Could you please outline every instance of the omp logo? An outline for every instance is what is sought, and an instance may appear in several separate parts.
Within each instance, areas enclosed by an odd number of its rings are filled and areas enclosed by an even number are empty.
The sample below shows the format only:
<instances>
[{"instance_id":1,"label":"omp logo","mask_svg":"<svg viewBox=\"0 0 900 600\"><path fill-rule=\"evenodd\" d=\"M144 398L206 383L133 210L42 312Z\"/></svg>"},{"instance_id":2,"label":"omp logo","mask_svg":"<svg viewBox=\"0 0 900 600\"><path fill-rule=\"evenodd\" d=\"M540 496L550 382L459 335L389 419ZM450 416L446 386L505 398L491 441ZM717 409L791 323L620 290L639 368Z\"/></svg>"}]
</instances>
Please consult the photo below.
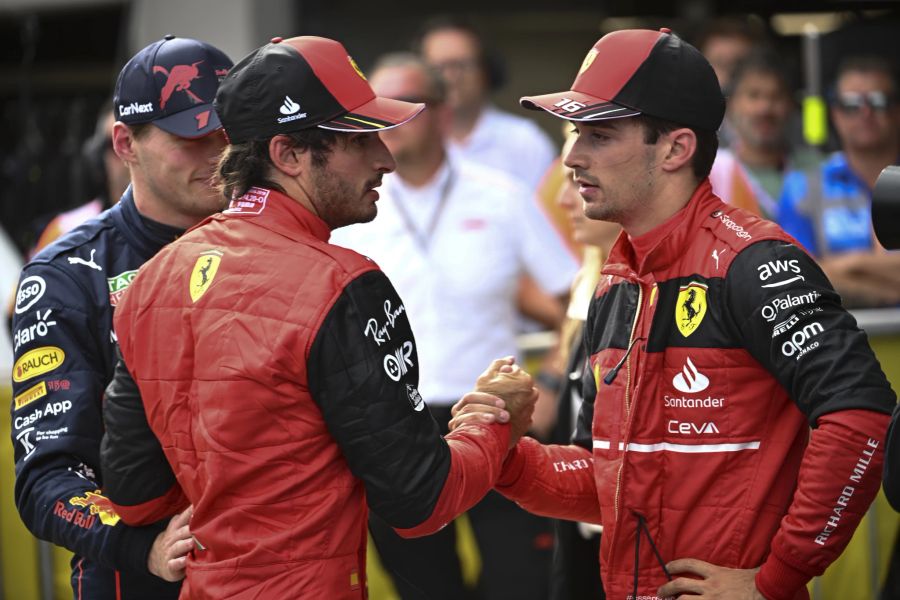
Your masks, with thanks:
<instances>
[{"instance_id":1,"label":"omp logo","mask_svg":"<svg viewBox=\"0 0 900 600\"><path fill-rule=\"evenodd\" d=\"M65 353L60 347L49 346L34 349L24 354L15 364L13 370L13 382L22 382L42 374L52 371L62 365L65 359Z\"/></svg>"},{"instance_id":2,"label":"omp logo","mask_svg":"<svg viewBox=\"0 0 900 600\"><path fill-rule=\"evenodd\" d=\"M95 515L99 516L101 523L112 526L117 524L120 519L109 499L100 494L100 490L95 490L95 492L86 492L84 496L78 496L72 497L69 501L69 505L85 508L89 507L91 515Z\"/></svg>"},{"instance_id":3,"label":"omp logo","mask_svg":"<svg viewBox=\"0 0 900 600\"><path fill-rule=\"evenodd\" d=\"M783 355L789 357L796 356L797 359L819 346L819 341L814 341L811 345L806 345L812 338L817 336L824 331L824 327L817 321L806 326L792 334L789 340L784 342L781 347Z\"/></svg>"},{"instance_id":4,"label":"omp logo","mask_svg":"<svg viewBox=\"0 0 900 600\"><path fill-rule=\"evenodd\" d=\"M119 110L120 116L128 116L134 114L140 114L153 112L153 106L152 102L141 104L137 102L133 102L127 105L119 105Z\"/></svg>"},{"instance_id":5,"label":"omp logo","mask_svg":"<svg viewBox=\"0 0 900 600\"><path fill-rule=\"evenodd\" d=\"M679 391L685 393L697 393L706 389L709 385L709 379L697 370L690 358L686 358L686 364L682 367L682 372L675 375L672 381L674 387Z\"/></svg>"},{"instance_id":6,"label":"omp logo","mask_svg":"<svg viewBox=\"0 0 900 600\"><path fill-rule=\"evenodd\" d=\"M39 399L47 395L48 391L47 390L46 383L42 381L21 393L15 396L14 401L15 410L18 410Z\"/></svg>"},{"instance_id":7,"label":"omp logo","mask_svg":"<svg viewBox=\"0 0 900 600\"><path fill-rule=\"evenodd\" d=\"M772 338L777 337L793 328L793 326L799 322L799 318L796 314L792 314L789 318L779 323L774 326L772 334Z\"/></svg>"},{"instance_id":8,"label":"omp logo","mask_svg":"<svg viewBox=\"0 0 900 600\"><path fill-rule=\"evenodd\" d=\"M42 297L46 290L46 284L44 279L39 276L29 276L22 280L17 292L16 297L15 314L22 314L30 308Z\"/></svg>"},{"instance_id":9,"label":"omp logo","mask_svg":"<svg viewBox=\"0 0 900 600\"><path fill-rule=\"evenodd\" d=\"M408 371L408 369L414 365L410 357L413 350L413 345L411 341L406 341L391 354L385 356L383 362L385 371L390 378L394 381L399 381Z\"/></svg>"},{"instance_id":10,"label":"omp logo","mask_svg":"<svg viewBox=\"0 0 900 600\"><path fill-rule=\"evenodd\" d=\"M292 100L289 96L286 95L283 105L280 107L279 111L284 115L292 115L296 113L300 110L300 105Z\"/></svg>"},{"instance_id":11,"label":"omp logo","mask_svg":"<svg viewBox=\"0 0 900 600\"><path fill-rule=\"evenodd\" d=\"M719 434L720 432L714 422L706 422L699 424L691 422L683 422L676 420L669 420L667 429L669 433L681 435L702 434Z\"/></svg>"},{"instance_id":12,"label":"omp logo","mask_svg":"<svg viewBox=\"0 0 900 600\"><path fill-rule=\"evenodd\" d=\"M800 273L802 272L796 259L782 260L770 261L757 267L759 279L761 281L766 281L774 276L783 274L788 276L788 278L760 286L766 288L770 288L784 286L799 280L806 280ZM790 274L795 274L791 278Z\"/></svg>"}]
</instances>

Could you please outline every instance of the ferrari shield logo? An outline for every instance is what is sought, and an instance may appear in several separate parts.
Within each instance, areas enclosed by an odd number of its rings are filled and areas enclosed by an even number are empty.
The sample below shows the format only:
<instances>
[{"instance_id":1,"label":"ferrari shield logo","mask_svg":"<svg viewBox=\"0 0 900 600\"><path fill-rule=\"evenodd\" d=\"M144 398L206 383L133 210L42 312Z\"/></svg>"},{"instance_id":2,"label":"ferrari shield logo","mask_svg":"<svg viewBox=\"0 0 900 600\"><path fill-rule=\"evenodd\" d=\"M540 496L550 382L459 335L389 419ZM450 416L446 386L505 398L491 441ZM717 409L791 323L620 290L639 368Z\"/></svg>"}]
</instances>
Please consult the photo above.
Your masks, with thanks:
<instances>
[{"instance_id":1,"label":"ferrari shield logo","mask_svg":"<svg viewBox=\"0 0 900 600\"><path fill-rule=\"evenodd\" d=\"M595 59L598 54L598 50L596 48L592 48L585 57L581 66L578 73L579 75L585 71L591 66Z\"/></svg>"},{"instance_id":2,"label":"ferrari shield logo","mask_svg":"<svg viewBox=\"0 0 900 600\"><path fill-rule=\"evenodd\" d=\"M189 291L192 302L195 302L203 296L211 284L216 275L222 256L222 252L215 250L211 250L203 253L199 256L193 268L190 279L189 286Z\"/></svg>"},{"instance_id":3,"label":"ferrari shield logo","mask_svg":"<svg viewBox=\"0 0 900 600\"><path fill-rule=\"evenodd\" d=\"M695 331L702 321L707 311L707 285L693 281L688 284L680 287L675 310L675 322L679 331L684 337L688 337Z\"/></svg>"}]
</instances>

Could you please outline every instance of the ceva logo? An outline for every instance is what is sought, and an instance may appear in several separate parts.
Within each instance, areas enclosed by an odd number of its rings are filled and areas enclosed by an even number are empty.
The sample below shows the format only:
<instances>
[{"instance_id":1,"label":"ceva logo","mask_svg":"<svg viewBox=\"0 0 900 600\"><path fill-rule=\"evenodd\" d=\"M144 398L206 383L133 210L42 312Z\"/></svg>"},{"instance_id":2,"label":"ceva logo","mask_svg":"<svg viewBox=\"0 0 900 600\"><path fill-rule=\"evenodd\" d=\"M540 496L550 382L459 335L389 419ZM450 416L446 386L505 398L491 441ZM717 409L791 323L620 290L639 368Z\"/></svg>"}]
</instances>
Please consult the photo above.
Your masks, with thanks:
<instances>
[{"instance_id":1,"label":"ceva logo","mask_svg":"<svg viewBox=\"0 0 900 600\"><path fill-rule=\"evenodd\" d=\"M686 358L686 363L681 372L676 375L672 381L674 387L679 391L685 393L696 393L705 390L709 385L709 379L697 370L690 358Z\"/></svg>"}]
</instances>

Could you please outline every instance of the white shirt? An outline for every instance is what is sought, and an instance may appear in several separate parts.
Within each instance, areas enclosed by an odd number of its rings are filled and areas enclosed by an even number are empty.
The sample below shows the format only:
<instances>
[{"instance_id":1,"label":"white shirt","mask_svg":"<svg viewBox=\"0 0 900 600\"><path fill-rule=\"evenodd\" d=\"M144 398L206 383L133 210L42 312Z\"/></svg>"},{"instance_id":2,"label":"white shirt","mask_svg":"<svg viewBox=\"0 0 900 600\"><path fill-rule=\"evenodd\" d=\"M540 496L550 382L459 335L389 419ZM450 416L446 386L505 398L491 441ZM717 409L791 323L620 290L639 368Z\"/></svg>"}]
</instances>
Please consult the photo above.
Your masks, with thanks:
<instances>
[{"instance_id":1,"label":"white shirt","mask_svg":"<svg viewBox=\"0 0 900 600\"><path fill-rule=\"evenodd\" d=\"M476 377L496 358L516 354L516 298L520 274L528 272L545 291L557 295L567 292L578 266L547 218L541 212L532 193L499 171L455 159L445 162L428 185L412 189L395 174L385 175L375 221L334 230L330 242L356 250L372 259L385 271L403 300L416 338L420 372L420 390L427 401L434 405L453 403L473 388Z\"/></svg>"},{"instance_id":2,"label":"white shirt","mask_svg":"<svg viewBox=\"0 0 900 600\"><path fill-rule=\"evenodd\" d=\"M534 123L526 118L502 111L492 106L486 106L468 137L462 142L448 140L448 150L452 156L468 160L475 163L495 168L509 174L532 190L536 190L547 170L558 154L556 148L548 135Z\"/></svg>"}]
</instances>

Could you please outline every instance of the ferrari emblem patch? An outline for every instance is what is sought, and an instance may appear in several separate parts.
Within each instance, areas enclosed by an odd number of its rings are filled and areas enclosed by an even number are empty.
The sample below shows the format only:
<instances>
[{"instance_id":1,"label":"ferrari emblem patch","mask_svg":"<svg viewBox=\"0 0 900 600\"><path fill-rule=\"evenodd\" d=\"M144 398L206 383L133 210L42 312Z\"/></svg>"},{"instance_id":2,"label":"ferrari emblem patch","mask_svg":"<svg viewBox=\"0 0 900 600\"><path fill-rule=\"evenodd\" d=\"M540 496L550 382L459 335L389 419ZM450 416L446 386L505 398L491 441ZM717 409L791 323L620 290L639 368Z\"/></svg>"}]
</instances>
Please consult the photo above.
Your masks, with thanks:
<instances>
[{"instance_id":1,"label":"ferrari emblem patch","mask_svg":"<svg viewBox=\"0 0 900 600\"><path fill-rule=\"evenodd\" d=\"M706 313L707 307L707 285L693 281L680 287L675 309L675 322L679 331L684 337L688 337L695 331L702 321Z\"/></svg>"},{"instance_id":2,"label":"ferrari emblem patch","mask_svg":"<svg viewBox=\"0 0 900 600\"><path fill-rule=\"evenodd\" d=\"M198 258L193 268L190 278L189 287L189 291L192 302L196 302L205 294L215 277L221 261L222 252L215 250L211 250L201 254Z\"/></svg>"},{"instance_id":3,"label":"ferrari emblem patch","mask_svg":"<svg viewBox=\"0 0 900 600\"><path fill-rule=\"evenodd\" d=\"M348 59L352 67L357 74L364 80L366 80L366 78L362 71L358 66L354 59L348 55Z\"/></svg>"},{"instance_id":4,"label":"ferrari emblem patch","mask_svg":"<svg viewBox=\"0 0 900 600\"><path fill-rule=\"evenodd\" d=\"M598 50L596 48L592 48L585 57L581 66L578 73L579 75L588 69L594 61L598 54Z\"/></svg>"}]
</instances>

